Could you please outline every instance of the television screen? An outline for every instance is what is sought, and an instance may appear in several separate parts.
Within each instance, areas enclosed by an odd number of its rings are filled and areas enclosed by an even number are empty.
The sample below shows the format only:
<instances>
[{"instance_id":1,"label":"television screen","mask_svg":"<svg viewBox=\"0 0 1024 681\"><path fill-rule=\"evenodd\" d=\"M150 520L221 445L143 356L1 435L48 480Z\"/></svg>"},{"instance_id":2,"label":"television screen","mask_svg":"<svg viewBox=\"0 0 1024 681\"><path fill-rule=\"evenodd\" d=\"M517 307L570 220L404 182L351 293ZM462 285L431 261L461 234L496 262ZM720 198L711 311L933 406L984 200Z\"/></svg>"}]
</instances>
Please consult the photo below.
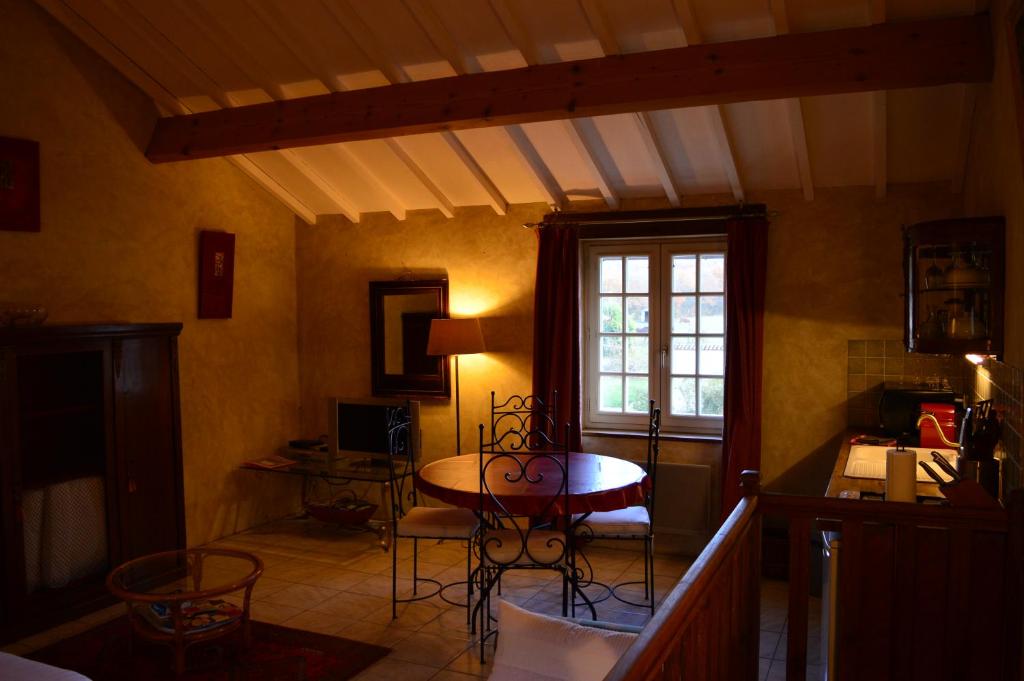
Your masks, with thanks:
<instances>
[{"instance_id":1,"label":"television screen","mask_svg":"<svg viewBox=\"0 0 1024 681\"><path fill-rule=\"evenodd\" d=\"M330 457L366 457L386 459L388 452L388 432L389 414L396 408L408 408L410 415L410 433L414 451L418 453L420 441L419 418L419 402L396 399L362 398L330 398L329 403L329 453Z\"/></svg>"}]
</instances>

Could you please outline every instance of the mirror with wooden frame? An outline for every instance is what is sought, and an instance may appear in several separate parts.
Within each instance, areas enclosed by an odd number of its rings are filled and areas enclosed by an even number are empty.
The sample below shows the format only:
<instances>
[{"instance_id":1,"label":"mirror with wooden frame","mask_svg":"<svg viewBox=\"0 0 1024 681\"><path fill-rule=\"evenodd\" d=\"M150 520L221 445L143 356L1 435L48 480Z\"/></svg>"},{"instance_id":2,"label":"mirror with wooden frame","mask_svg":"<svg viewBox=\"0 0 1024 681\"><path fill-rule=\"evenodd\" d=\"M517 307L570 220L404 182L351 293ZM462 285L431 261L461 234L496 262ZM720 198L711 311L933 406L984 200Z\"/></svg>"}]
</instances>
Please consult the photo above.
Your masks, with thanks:
<instances>
[{"instance_id":1,"label":"mirror with wooden frame","mask_svg":"<svg viewBox=\"0 0 1024 681\"><path fill-rule=\"evenodd\" d=\"M372 394L378 396L400 396L445 399L450 397L449 358L441 356L428 356L426 352L432 318L448 318L448 280L439 279L414 281L370 281Z\"/></svg>"}]
</instances>

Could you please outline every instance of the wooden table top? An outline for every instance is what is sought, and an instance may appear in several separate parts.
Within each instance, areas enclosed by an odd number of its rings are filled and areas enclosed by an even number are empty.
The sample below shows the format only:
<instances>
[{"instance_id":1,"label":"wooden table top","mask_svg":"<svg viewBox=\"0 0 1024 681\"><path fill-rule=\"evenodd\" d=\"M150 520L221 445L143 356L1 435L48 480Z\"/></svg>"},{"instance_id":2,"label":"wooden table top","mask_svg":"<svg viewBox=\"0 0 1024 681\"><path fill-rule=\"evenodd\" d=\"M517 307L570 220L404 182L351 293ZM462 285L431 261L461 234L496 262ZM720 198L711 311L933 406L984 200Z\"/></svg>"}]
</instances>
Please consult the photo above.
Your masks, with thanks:
<instances>
[{"instance_id":1,"label":"wooden table top","mask_svg":"<svg viewBox=\"0 0 1024 681\"><path fill-rule=\"evenodd\" d=\"M632 506L643 505L650 482L642 468L635 463L607 455L574 452L569 454L569 512L573 514L615 510ZM505 473L518 471L518 465L511 459L496 461L487 468L487 486L508 512L517 515L537 515L557 493L561 485L561 474L558 466L548 458L538 457L530 467L530 475L544 474L544 480L536 485L522 480L511 482L505 478ZM480 454L468 454L435 461L422 467L416 474L415 487L422 493L455 506L476 509L480 507ZM519 461L541 452L516 452ZM563 512L559 503L552 511L556 515ZM489 507L489 499L485 498L485 510L496 510Z\"/></svg>"}]
</instances>

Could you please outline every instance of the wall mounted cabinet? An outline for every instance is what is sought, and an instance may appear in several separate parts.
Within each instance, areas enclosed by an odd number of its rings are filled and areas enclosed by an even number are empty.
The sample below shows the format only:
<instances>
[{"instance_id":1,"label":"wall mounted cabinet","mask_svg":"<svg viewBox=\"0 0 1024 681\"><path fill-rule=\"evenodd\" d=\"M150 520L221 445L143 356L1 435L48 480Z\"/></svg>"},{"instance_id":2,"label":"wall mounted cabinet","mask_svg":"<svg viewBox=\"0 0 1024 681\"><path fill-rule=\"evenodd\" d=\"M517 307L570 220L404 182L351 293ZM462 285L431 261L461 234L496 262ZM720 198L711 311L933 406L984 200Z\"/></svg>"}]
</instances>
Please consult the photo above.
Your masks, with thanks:
<instances>
[{"instance_id":1,"label":"wall mounted cabinet","mask_svg":"<svg viewBox=\"0 0 1024 681\"><path fill-rule=\"evenodd\" d=\"M908 351L933 354L976 354L1001 355L1003 351L1003 321L1005 272L1004 221L1002 217L954 219L921 223L904 228L904 264L906 279L905 340Z\"/></svg>"},{"instance_id":2,"label":"wall mounted cabinet","mask_svg":"<svg viewBox=\"0 0 1024 681\"><path fill-rule=\"evenodd\" d=\"M0 550L0 641L11 640L110 603L104 584L106 574L119 563L149 553L185 547L185 536L178 384L177 345L180 323L106 326L50 326L0 329Z\"/></svg>"}]
</instances>

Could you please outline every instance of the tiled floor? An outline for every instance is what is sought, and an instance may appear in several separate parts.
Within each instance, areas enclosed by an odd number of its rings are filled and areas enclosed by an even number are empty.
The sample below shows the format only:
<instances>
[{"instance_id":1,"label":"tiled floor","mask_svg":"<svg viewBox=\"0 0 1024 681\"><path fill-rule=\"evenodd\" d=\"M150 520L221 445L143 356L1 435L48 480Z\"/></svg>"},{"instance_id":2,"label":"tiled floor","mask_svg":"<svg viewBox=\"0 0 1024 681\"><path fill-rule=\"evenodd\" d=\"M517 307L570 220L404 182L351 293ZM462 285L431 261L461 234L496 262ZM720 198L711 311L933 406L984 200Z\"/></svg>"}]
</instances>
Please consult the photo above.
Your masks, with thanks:
<instances>
[{"instance_id":1,"label":"tiled floor","mask_svg":"<svg viewBox=\"0 0 1024 681\"><path fill-rule=\"evenodd\" d=\"M350 532L312 520L285 520L214 542L213 546L240 549L258 554L264 561L265 571L253 590L252 614L255 619L392 647L393 652L356 678L360 680L453 681L488 676L490 666L479 663L479 646L474 646L463 608L452 606L436 598L400 606L397 620L391 618L391 555L382 551L374 534ZM561 582L552 571L521 571L505 575L502 586L502 597L536 612L561 614ZM457 542L420 541L418 573L445 583L465 580L466 548ZM622 542L623 550L592 547L586 552L593 562L597 580L611 583L641 578L643 571L640 543ZM74 622L10 645L5 651L24 654L123 614L123 605L91 615L88 622ZM654 560L658 598L671 588L689 565L687 559L659 556ZM599 618L616 622L641 625L648 619L645 610L610 600L597 605ZM399 545L399 594L409 594L412 584L412 542L404 539ZM455 601L464 596L464 586L448 590Z\"/></svg>"},{"instance_id":2,"label":"tiled floor","mask_svg":"<svg viewBox=\"0 0 1024 681\"><path fill-rule=\"evenodd\" d=\"M788 586L786 582L770 580L763 580L761 592L760 654L759 681L784 681L786 677ZM821 650L821 598L810 597L808 608L807 681L818 681L823 678L823 672Z\"/></svg>"},{"instance_id":3,"label":"tiled floor","mask_svg":"<svg viewBox=\"0 0 1024 681\"><path fill-rule=\"evenodd\" d=\"M352 533L317 521L293 519L274 523L215 542L211 545L258 553L266 567L253 592L252 614L255 619L392 647L392 653L359 675L358 680L447 681L470 680L489 675L489 664L480 665L478 649L466 623L465 610L436 598L400 606L397 620L391 618L391 555L382 551L374 534ZM765 581L762 588L760 681L785 679L786 583ZM535 612L561 614L561 584L555 574L545 570L510 573L503 580L502 597ZM638 543L622 542L622 549L590 547L587 551L599 581L614 583L641 578L643 562ZM419 574L446 583L465 579L465 548L456 542L422 541L419 550ZM23 655L123 614L123 606L116 606L7 646L4 651ZM655 559L656 588L659 599L673 586L691 562L683 557L659 556ZM820 678L820 601L813 598L809 611L808 679ZM597 606L600 619L641 626L648 618L645 610L608 599ZM399 544L399 591L406 595L411 589L411 540ZM463 594L456 589L449 590L456 599Z\"/></svg>"}]
</instances>

